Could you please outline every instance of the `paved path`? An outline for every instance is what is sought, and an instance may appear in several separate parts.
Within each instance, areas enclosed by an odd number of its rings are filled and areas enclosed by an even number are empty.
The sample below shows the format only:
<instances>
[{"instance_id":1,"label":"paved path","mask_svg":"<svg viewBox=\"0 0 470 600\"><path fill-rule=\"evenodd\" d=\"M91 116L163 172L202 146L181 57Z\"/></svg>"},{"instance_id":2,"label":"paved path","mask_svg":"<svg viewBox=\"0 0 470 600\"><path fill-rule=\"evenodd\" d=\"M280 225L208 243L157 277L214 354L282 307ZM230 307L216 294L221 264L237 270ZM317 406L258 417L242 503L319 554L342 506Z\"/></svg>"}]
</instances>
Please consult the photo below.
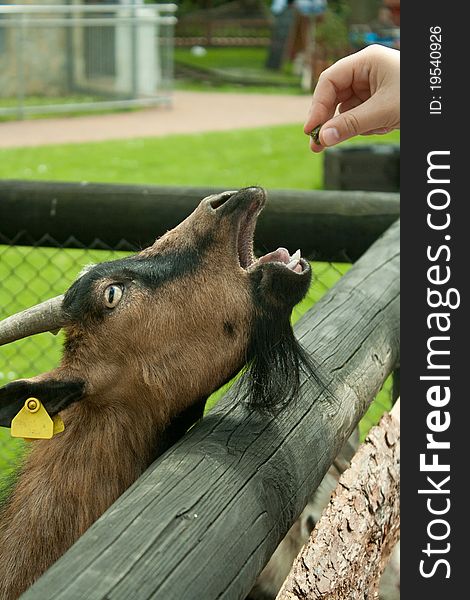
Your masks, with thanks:
<instances>
[{"instance_id":1,"label":"paved path","mask_svg":"<svg viewBox=\"0 0 470 600\"><path fill-rule=\"evenodd\" d=\"M303 122L306 117L310 102L310 96L186 92L175 92L173 105L171 109L161 107L131 112L76 117L45 119L0 123L0 148L18 147L144 137L162 136L166 135L230 130L244 128Z\"/></svg>"}]
</instances>

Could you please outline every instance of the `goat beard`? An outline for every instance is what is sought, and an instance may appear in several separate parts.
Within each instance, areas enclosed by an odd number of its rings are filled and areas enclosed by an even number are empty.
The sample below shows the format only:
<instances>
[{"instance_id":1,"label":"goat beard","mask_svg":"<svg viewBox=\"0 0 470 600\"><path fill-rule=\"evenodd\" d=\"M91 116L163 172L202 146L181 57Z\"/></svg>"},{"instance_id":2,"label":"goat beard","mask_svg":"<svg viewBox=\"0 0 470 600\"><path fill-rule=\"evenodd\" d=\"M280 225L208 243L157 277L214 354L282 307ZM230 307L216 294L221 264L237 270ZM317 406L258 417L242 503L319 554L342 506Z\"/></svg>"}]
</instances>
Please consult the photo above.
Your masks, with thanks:
<instances>
[{"instance_id":1,"label":"goat beard","mask_svg":"<svg viewBox=\"0 0 470 600\"><path fill-rule=\"evenodd\" d=\"M313 360L297 340L291 327L289 315L281 319L277 317L264 315L256 320L253 327L247 357L247 372L242 382L247 399L248 406L256 410L273 414L281 410L297 398L300 391L302 373L311 380L321 385L321 381L318 375L318 370Z\"/></svg>"}]
</instances>

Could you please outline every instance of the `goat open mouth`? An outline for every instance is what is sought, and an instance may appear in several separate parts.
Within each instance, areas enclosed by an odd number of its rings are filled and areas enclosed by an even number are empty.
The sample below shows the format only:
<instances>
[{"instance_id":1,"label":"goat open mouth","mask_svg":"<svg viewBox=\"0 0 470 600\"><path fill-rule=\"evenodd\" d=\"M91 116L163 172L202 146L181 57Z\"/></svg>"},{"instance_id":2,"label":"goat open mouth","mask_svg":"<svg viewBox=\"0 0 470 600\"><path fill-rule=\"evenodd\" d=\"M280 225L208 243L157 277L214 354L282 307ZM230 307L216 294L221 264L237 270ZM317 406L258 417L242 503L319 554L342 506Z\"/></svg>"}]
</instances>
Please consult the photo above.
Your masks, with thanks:
<instances>
[{"instance_id":1,"label":"goat open mouth","mask_svg":"<svg viewBox=\"0 0 470 600\"><path fill-rule=\"evenodd\" d=\"M263 263L274 263L279 264L297 274L301 274L309 270L308 262L300 256L300 249L291 255L286 248L281 247L258 258L254 257L253 242L257 219L263 208L266 200L266 193L264 189L259 187L251 187L236 191L229 191L210 198L210 205L213 210L221 210L224 214L238 212L238 226L236 243L239 264L245 271L251 271Z\"/></svg>"},{"instance_id":2,"label":"goat open mouth","mask_svg":"<svg viewBox=\"0 0 470 600\"><path fill-rule=\"evenodd\" d=\"M264 201L261 203L254 201L248 208L240 220L237 241L238 259L241 267L247 271L251 271L259 265L265 263L276 263L284 265L286 268L296 273L301 274L308 269L308 264L306 260L301 257L300 249L292 254L285 248L281 247L258 258L254 257L253 242L257 219L264 206Z\"/></svg>"}]
</instances>

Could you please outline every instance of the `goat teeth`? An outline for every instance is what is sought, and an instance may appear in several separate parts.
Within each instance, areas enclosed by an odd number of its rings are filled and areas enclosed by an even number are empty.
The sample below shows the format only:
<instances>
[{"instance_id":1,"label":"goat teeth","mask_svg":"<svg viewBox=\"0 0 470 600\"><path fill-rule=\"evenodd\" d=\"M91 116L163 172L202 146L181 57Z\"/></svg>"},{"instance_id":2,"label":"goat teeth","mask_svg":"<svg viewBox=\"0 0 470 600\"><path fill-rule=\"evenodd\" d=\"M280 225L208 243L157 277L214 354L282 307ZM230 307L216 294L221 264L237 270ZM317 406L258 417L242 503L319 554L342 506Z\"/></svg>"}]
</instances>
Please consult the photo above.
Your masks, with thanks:
<instances>
[{"instance_id":1,"label":"goat teeth","mask_svg":"<svg viewBox=\"0 0 470 600\"><path fill-rule=\"evenodd\" d=\"M299 259L296 258L292 260L286 265L288 269L294 270L300 263Z\"/></svg>"},{"instance_id":2,"label":"goat teeth","mask_svg":"<svg viewBox=\"0 0 470 600\"><path fill-rule=\"evenodd\" d=\"M301 252L299 248L290 258L291 261L296 260L300 260L301 256Z\"/></svg>"}]
</instances>

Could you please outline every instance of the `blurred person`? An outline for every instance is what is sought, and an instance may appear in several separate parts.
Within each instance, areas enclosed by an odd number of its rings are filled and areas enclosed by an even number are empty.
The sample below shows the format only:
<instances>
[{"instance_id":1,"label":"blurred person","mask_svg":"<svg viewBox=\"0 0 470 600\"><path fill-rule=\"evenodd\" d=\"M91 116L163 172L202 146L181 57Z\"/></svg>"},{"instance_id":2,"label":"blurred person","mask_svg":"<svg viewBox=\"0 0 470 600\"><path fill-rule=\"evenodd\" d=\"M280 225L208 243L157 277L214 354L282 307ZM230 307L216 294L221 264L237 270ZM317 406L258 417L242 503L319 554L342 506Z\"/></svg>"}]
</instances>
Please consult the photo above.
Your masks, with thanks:
<instances>
[{"instance_id":1,"label":"blurred person","mask_svg":"<svg viewBox=\"0 0 470 600\"><path fill-rule=\"evenodd\" d=\"M293 72L301 76L301 89L310 91L312 89L313 59L315 52L316 41L315 41L317 21L322 18L327 8L328 4L327 0L294 0L293 4L296 16L292 33L291 38L289 57L294 66Z\"/></svg>"},{"instance_id":2,"label":"blurred person","mask_svg":"<svg viewBox=\"0 0 470 600\"><path fill-rule=\"evenodd\" d=\"M399 27L400 25L400 0L384 0L383 4L387 8L389 12L389 16L394 26Z\"/></svg>"},{"instance_id":3,"label":"blurred person","mask_svg":"<svg viewBox=\"0 0 470 600\"><path fill-rule=\"evenodd\" d=\"M311 134L316 127L321 126L318 136L310 139L310 146L313 152L321 152L324 147L333 146L356 135L383 134L400 127L400 51L379 45L372 45L356 53L341 59L322 73L313 94L312 103L304 129L305 134Z\"/></svg>"},{"instance_id":4,"label":"blurred person","mask_svg":"<svg viewBox=\"0 0 470 600\"><path fill-rule=\"evenodd\" d=\"M327 5L327 0L272 0L271 11L274 16L274 24L272 32L271 42L266 63L267 69L279 70L285 60L293 63L293 73L301 76L301 85L303 89L311 89L311 57L314 45L314 31L316 18L325 12Z\"/></svg>"}]
</instances>

